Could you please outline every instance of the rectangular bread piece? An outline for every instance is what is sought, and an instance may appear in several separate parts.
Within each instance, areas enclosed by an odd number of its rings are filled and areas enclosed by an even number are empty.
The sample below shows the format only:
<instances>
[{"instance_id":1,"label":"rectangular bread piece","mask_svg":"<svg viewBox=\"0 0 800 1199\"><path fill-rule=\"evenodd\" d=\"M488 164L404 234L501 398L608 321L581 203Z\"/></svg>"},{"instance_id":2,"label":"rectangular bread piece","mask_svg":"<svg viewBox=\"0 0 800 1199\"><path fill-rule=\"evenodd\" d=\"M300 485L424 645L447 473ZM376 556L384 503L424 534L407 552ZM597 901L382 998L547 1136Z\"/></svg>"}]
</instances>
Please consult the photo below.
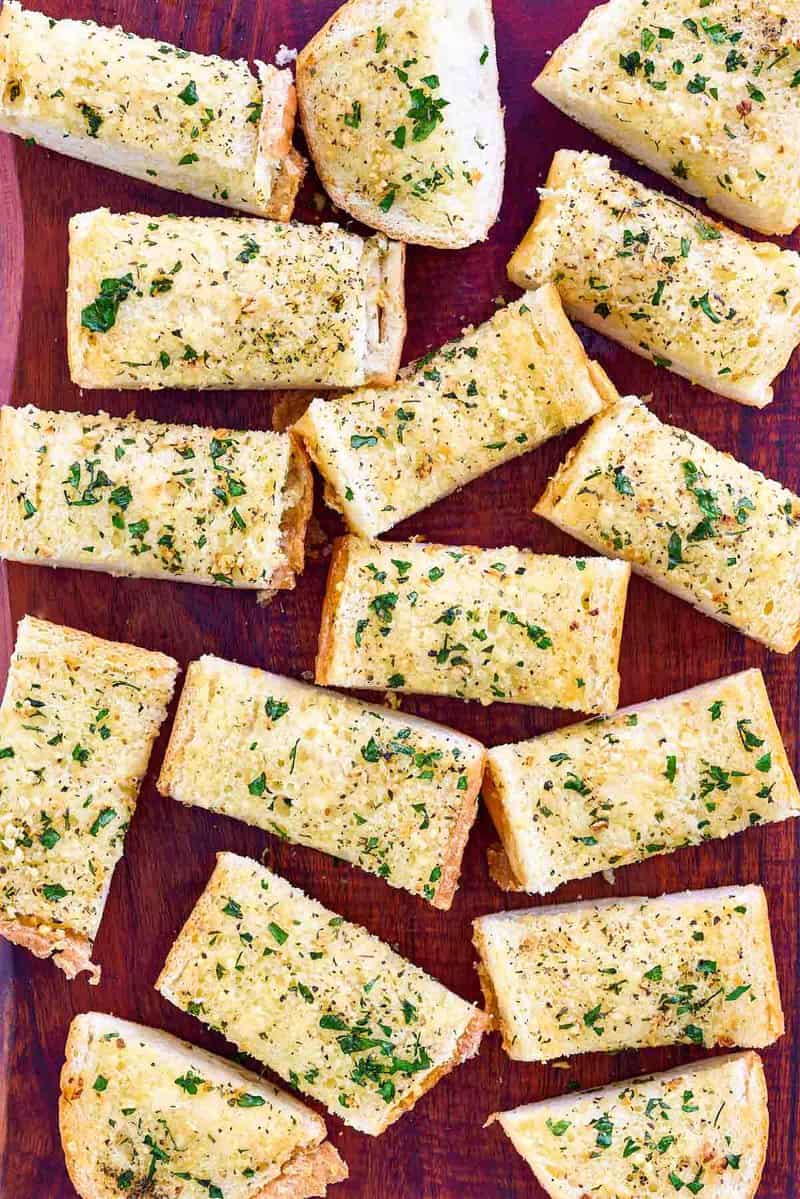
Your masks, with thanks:
<instances>
[{"instance_id":1,"label":"rectangular bread piece","mask_svg":"<svg viewBox=\"0 0 800 1199\"><path fill-rule=\"evenodd\" d=\"M618 663L629 575L627 570L606 571L602 559L565 558L506 547L490 550L413 542L387 543L344 537L335 543L325 598L316 667L316 682L333 685L449 696L489 704L497 701L607 713L616 710L619 690Z\"/></svg>"},{"instance_id":2,"label":"rectangular bread piece","mask_svg":"<svg viewBox=\"0 0 800 1199\"><path fill-rule=\"evenodd\" d=\"M555 281L566 309L572 317L618 341L635 352L723 396L761 408L773 399L772 381L784 369L800 339L800 255L765 242L756 243L702 216L699 212L611 169L607 156L561 150L555 155L534 223L509 264L509 278L524 289Z\"/></svg>"},{"instance_id":3,"label":"rectangular bread piece","mask_svg":"<svg viewBox=\"0 0 800 1199\"><path fill-rule=\"evenodd\" d=\"M88 21L49 19L44 13L24 10L16 0L6 0L0 15L0 128L59 152L164 187L276 220L290 219L306 163L292 148L297 99L291 73L257 61L257 79L246 62L199 54Z\"/></svg>"},{"instance_id":4,"label":"rectangular bread piece","mask_svg":"<svg viewBox=\"0 0 800 1199\"><path fill-rule=\"evenodd\" d=\"M760 886L733 887L668 895L655 899L638 897L576 903L486 916L474 921L474 942L480 956L479 972L487 1004L511 1059L541 1062L594 1051L612 1052L676 1044L765 1047L783 1035L784 1025L765 895Z\"/></svg>"},{"instance_id":5,"label":"rectangular bread piece","mask_svg":"<svg viewBox=\"0 0 800 1199\"><path fill-rule=\"evenodd\" d=\"M27 616L20 623L0 713L0 935L42 958L51 957L70 978L85 970L98 982L101 970L91 962L92 947L153 745L173 692L179 665L172 658L127 644L112 642Z\"/></svg>"},{"instance_id":6,"label":"rectangular bread piece","mask_svg":"<svg viewBox=\"0 0 800 1199\"><path fill-rule=\"evenodd\" d=\"M763 1066L758 1055L751 1051L681 1066L665 1073L618 1082L597 1090L564 1095L493 1116L530 1167L546 1194L553 1199L614 1199L646 1195L650 1199L674 1199L677 1190L709 1199L755 1199L763 1171L769 1132L768 1096Z\"/></svg>"},{"instance_id":7,"label":"rectangular bread piece","mask_svg":"<svg viewBox=\"0 0 800 1199\"><path fill-rule=\"evenodd\" d=\"M365 239L333 225L282 224L247 218L152 217L134 213L119 215L101 209L76 215L70 222L70 253L67 310L69 360L72 380L83 388L148 389L207 389L330 388L394 381L406 332L403 295L404 247L378 236Z\"/></svg>"},{"instance_id":8,"label":"rectangular bread piece","mask_svg":"<svg viewBox=\"0 0 800 1199\"><path fill-rule=\"evenodd\" d=\"M557 289L550 283L497 313L492 319L404 371L395 386L383 389L363 389L334 399L315 398L295 428L325 480L327 502L342 512L352 532L372 538L501 464L519 456L599 412L603 404L592 380L585 351L564 313Z\"/></svg>"},{"instance_id":9,"label":"rectangular bread piece","mask_svg":"<svg viewBox=\"0 0 800 1199\"><path fill-rule=\"evenodd\" d=\"M70 1177L77 1192L92 1199L119 1199L119 1195L163 1195L173 1199L195 1199L201 1194L222 1196L226 1199L306 1199L327 1194L326 1186L347 1179L347 1167L329 1140L324 1121L301 1102L252 1073L163 1032L92 1011L74 1018L68 1035L59 1106L61 1140Z\"/></svg>"},{"instance_id":10,"label":"rectangular bread piece","mask_svg":"<svg viewBox=\"0 0 800 1199\"><path fill-rule=\"evenodd\" d=\"M570 116L693 195L705 197L711 208L735 221L768 234L790 234L800 221L800 167L794 149L800 137L800 115L795 90L800 61L800 17L795 3L765 4L758 0L715 0L709 13L701 0L613 0L592 9L579 31L554 52L533 87Z\"/></svg>"},{"instance_id":11,"label":"rectangular bread piece","mask_svg":"<svg viewBox=\"0 0 800 1199\"><path fill-rule=\"evenodd\" d=\"M0 555L10 560L264 591L292 588L304 564L305 533L313 501L313 481L304 450L290 434L203 428L67 412L44 412L30 406L18 410L7 406L0 410Z\"/></svg>"},{"instance_id":12,"label":"rectangular bread piece","mask_svg":"<svg viewBox=\"0 0 800 1199\"><path fill-rule=\"evenodd\" d=\"M483 745L444 727L256 669L206 656L189 667L158 784L161 794L237 818L281 837L342 858L430 901L436 907L449 910L457 887L464 850L476 814L485 758Z\"/></svg>"},{"instance_id":13,"label":"rectangular bread piece","mask_svg":"<svg viewBox=\"0 0 800 1199\"><path fill-rule=\"evenodd\" d=\"M685 430L661 423L639 400L629 397L602 413L554 476L534 511L597 551L632 563L634 570L718 620L736 628L778 652L791 653L800 639L800 497Z\"/></svg>"},{"instance_id":14,"label":"rectangular bread piece","mask_svg":"<svg viewBox=\"0 0 800 1199\"><path fill-rule=\"evenodd\" d=\"M253 860L221 853L208 885L176 941L156 985L165 998L220 1030L227 1038L362 1133L379 1136L444 1075L476 1053L488 1022L485 1014L450 991L358 925L350 924Z\"/></svg>"},{"instance_id":15,"label":"rectangular bread piece","mask_svg":"<svg viewBox=\"0 0 800 1199\"><path fill-rule=\"evenodd\" d=\"M501 852L489 851L493 875L503 888L545 894L566 882L714 839L722 839L753 826L800 816L800 798L760 670L753 669L623 711L607 719L588 721L523 742L490 749L483 793L503 845Z\"/></svg>"}]
</instances>

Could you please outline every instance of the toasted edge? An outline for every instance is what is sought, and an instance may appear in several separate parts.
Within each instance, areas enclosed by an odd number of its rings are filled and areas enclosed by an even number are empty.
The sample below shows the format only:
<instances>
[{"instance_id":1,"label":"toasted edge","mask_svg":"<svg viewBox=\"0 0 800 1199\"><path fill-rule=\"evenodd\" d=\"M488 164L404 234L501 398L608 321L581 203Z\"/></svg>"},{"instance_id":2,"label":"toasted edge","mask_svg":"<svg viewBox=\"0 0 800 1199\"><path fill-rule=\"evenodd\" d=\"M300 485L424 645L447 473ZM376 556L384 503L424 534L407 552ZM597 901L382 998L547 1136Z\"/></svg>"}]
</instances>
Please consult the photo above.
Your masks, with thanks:
<instances>
[{"instance_id":1,"label":"toasted edge","mask_svg":"<svg viewBox=\"0 0 800 1199\"><path fill-rule=\"evenodd\" d=\"M281 70L256 59L256 66L261 87L263 107L259 129L256 172L261 161L271 161L276 164L269 203L260 215L283 222L291 220L299 189L303 182L308 164L291 145L297 114L297 94L290 69Z\"/></svg>"},{"instance_id":2,"label":"toasted edge","mask_svg":"<svg viewBox=\"0 0 800 1199\"><path fill-rule=\"evenodd\" d=\"M284 512L281 524L281 545L286 562L277 567L266 586L267 591L295 588L296 576L303 572L305 561L305 542L308 524L313 510L314 484L309 458L300 440L289 432L291 442L288 471L284 486L288 488L296 478L299 488L299 495L294 505Z\"/></svg>"},{"instance_id":3,"label":"toasted edge","mask_svg":"<svg viewBox=\"0 0 800 1199\"><path fill-rule=\"evenodd\" d=\"M405 278L406 246L400 242L391 241L382 248L379 259L378 293L375 304L376 310L374 316L377 327L377 336L368 336L364 368L366 385L378 386L392 384L395 380L399 369L407 331L407 311L405 299Z\"/></svg>"},{"instance_id":4,"label":"toasted edge","mask_svg":"<svg viewBox=\"0 0 800 1199\"><path fill-rule=\"evenodd\" d=\"M317 653L315 663L315 682L324 685L333 683L333 664L337 648L336 637L336 621L340 599L341 587L347 571L350 554L348 536L336 538L333 544L322 609Z\"/></svg>"},{"instance_id":5,"label":"toasted edge","mask_svg":"<svg viewBox=\"0 0 800 1199\"><path fill-rule=\"evenodd\" d=\"M450 910L459 884L464 855L472 827L477 817L478 807L487 759L487 753L485 746L481 755L467 774L467 786L459 813L451 828L451 832L446 855L441 865L441 878L434 898L431 902L434 908L444 911Z\"/></svg>"},{"instance_id":6,"label":"toasted edge","mask_svg":"<svg viewBox=\"0 0 800 1199\"><path fill-rule=\"evenodd\" d=\"M89 972L91 985L98 985L101 978L101 967L91 961L93 943L89 938L69 931L52 929L46 933L21 919L13 920L2 919L0 923L0 937L30 952L39 959L51 959L71 981L84 971Z\"/></svg>"},{"instance_id":7,"label":"toasted edge","mask_svg":"<svg viewBox=\"0 0 800 1199\"><path fill-rule=\"evenodd\" d=\"M499 76L495 65L497 105L502 140L496 159L490 166L495 179L495 194L480 222L473 220L465 232L448 236L425 227L421 220L412 220L402 217L397 210L383 213L377 203L366 200L338 185L335 160L328 152L315 118L314 105L307 101L306 90L315 62L316 51L341 22L346 22L349 9L362 7L363 0L349 0L339 7L299 54L296 65L297 88L300 117L311 157L320 180L334 204L364 224L404 243L423 245L441 249L463 249L486 239L498 218L504 195L506 155L506 141L503 121L505 112L499 97ZM483 6L493 42L496 46L494 14L491 0L478 0Z\"/></svg>"}]
</instances>

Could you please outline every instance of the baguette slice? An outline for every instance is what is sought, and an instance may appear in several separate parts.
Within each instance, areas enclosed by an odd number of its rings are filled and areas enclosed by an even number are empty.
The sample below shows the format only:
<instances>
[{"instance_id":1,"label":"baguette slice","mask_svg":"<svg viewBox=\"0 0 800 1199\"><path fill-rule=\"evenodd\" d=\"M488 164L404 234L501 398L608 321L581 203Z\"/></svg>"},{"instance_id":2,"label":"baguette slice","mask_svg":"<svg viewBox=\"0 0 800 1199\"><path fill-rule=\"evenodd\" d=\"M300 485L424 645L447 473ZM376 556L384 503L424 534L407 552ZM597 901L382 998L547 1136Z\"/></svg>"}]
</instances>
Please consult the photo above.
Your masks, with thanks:
<instances>
[{"instance_id":1,"label":"baguette slice","mask_svg":"<svg viewBox=\"0 0 800 1199\"><path fill-rule=\"evenodd\" d=\"M69 360L72 380L83 388L209 389L349 387L395 380L406 329L403 295L404 247L377 236L366 240L332 225L282 224L244 218L151 217L139 214L116 215L103 208L73 217L70 223L70 258L67 309Z\"/></svg>"},{"instance_id":2,"label":"baguette slice","mask_svg":"<svg viewBox=\"0 0 800 1199\"><path fill-rule=\"evenodd\" d=\"M712 1199L755 1199L763 1171L769 1134L768 1098L763 1066L757 1053L743 1053L679 1067L668 1072L616 1083L604 1088L535 1103L493 1116L531 1169L550 1199L639 1199L673 1199L678 1190Z\"/></svg>"},{"instance_id":3,"label":"baguette slice","mask_svg":"<svg viewBox=\"0 0 800 1199\"><path fill-rule=\"evenodd\" d=\"M601 411L602 401L593 383L584 349L564 314L556 287L547 285L497 313L491 320L408 369L394 387L381 390L363 389L338 398L315 399L295 428L325 480L327 503L342 512L352 532L374 537L497 466L528 451Z\"/></svg>"},{"instance_id":4,"label":"baguette slice","mask_svg":"<svg viewBox=\"0 0 800 1199\"><path fill-rule=\"evenodd\" d=\"M527 741L490 750L483 793L504 848L490 853L493 874L503 888L544 894L567 882L691 845L729 836L755 825L800 816L800 796L771 707L761 671L753 669L620 712L607 720L586 722Z\"/></svg>"},{"instance_id":5,"label":"baguette slice","mask_svg":"<svg viewBox=\"0 0 800 1199\"><path fill-rule=\"evenodd\" d=\"M291 146L296 114L296 95L291 73L257 61L258 79L245 62L198 54L87 21L48 19L43 13L24 10L16 0L6 0L0 15L0 128L68 155L165 187L276 220L290 220L306 164Z\"/></svg>"},{"instance_id":6,"label":"baguette slice","mask_svg":"<svg viewBox=\"0 0 800 1199\"><path fill-rule=\"evenodd\" d=\"M617 706L619 687L618 661L630 568L607 571L602 559L580 559L541 555L510 547L488 550L411 542L386 544L346 536L335 543L325 598L316 667L316 681L322 684L446 695L488 704L498 701L574 709L590 712L613 712Z\"/></svg>"},{"instance_id":7,"label":"baguette slice","mask_svg":"<svg viewBox=\"0 0 800 1199\"><path fill-rule=\"evenodd\" d=\"M219 854L214 873L172 949L156 986L165 998L222 1031L226 1037L361 1132L379 1136L443 1076L476 1053L488 1022L483 1012L452 993L359 926L347 922L256 862L230 854Z\"/></svg>"},{"instance_id":8,"label":"baguette slice","mask_svg":"<svg viewBox=\"0 0 800 1199\"><path fill-rule=\"evenodd\" d=\"M800 639L800 497L684 430L663 424L636 398L628 397L603 412L557 471L534 511L597 551L632 562L634 570L718 620L736 628L778 652L791 653Z\"/></svg>"},{"instance_id":9,"label":"baguette slice","mask_svg":"<svg viewBox=\"0 0 800 1199\"><path fill-rule=\"evenodd\" d=\"M348 1169L327 1137L324 1122L302 1103L252 1073L160 1031L94 1012L75 1017L70 1028L62 1072L59 1111L62 1144L70 1178L81 1199L116 1199L125 1194L162 1196L166 1199L196 1199L198 1194L223 1195L225 1199L306 1199L327 1194L327 1185L347 1179Z\"/></svg>"},{"instance_id":10,"label":"baguette slice","mask_svg":"<svg viewBox=\"0 0 800 1199\"><path fill-rule=\"evenodd\" d=\"M476 814L485 758L484 746L441 726L262 671L208 656L190 665L158 784L161 794L243 820L280 837L337 856L429 900L436 908L449 909L457 888L464 850Z\"/></svg>"},{"instance_id":11,"label":"baguette slice","mask_svg":"<svg viewBox=\"0 0 800 1199\"><path fill-rule=\"evenodd\" d=\"M750 0L715 0L710 16L696 0L612 0L593 9L578 32L557 49L534 84L537 91L570 116L693 195L705 197L710 207L735 221L770 234L790 234L800 220L800 169L794 149L800 136L800 116L794 82L800 63L800 16L794 3L772 5Z\"/></svg>"},{"instance_id":12,"label":"baguette slice","mask_svg":"<svg viewBox=\"0 0 800 1199\"><path fill-rule=\"evenodd\" d=\"M669 894L658 899L632 898L591 901L486 916L474 921L474 941L480 957L479 971L487 1005L502 1036L504 1048L513 1061L543 1061L595 1051L613 1052L674 1044L757 1048L769 1045L783 1035L784 1025L765 895L758 886Z\"/></svg>"},{"instance_id":13,"label":"baguette slice","mask_svg":"<svg viewBox=\"0 0 800 1199\"><path fill-rule=\"evenodd\" d=\"M716 223L709 223L699 212L610 169L608 157L560 150L554 158L534 223L509 264L509 277L525 289L554 280L570 315L638 353L715 392L751 406L763 407L773 400L772 380L784 369L800 339L800 255L770 244L753 242Z\"/></svg>"},{"instance_id":14,"label":"baguette slice","mask_svg":"<svg viewBox=\"0 0 800 1199\"><path fill-rule=\"evenodd\" d=\"M100 969L91 962L93 944L155 737L164 719L179 668L171 657L27 617L20 623L0 713L0 936L31 951L37 958L51 957L70 979L82 971L91 971L91 982L99 981Z\"/></svg>"},{"instance_id":15,"label":"baguette slice","mask_svg":"<svg viewBox=\"0 0 800 1199\"><path fill-rule=\"evenodd\" d=\"M306 138L320 179L335 203L362 222L405 242L457 249L485 239L496 220L502 199L506 153L491 0L414 0L398 6L393 0L348 0L300 53L297 62L298 99Z\"/></svg>"},{"instance_id":16,"label":"baguette slice","mask_svg":"<svg viewBox=\"0 0 800 1199\"><path fill-rule=\"evenodd\" d=\"M32 407L0 409L0 555L15 561L106 571L117 574L270 591L294 587L296 574L303 570L305 533L313 501L313 479L303 448L290 435L265 432L212 429L66 412L45 412Z\"/></svg>"}]
</instances>

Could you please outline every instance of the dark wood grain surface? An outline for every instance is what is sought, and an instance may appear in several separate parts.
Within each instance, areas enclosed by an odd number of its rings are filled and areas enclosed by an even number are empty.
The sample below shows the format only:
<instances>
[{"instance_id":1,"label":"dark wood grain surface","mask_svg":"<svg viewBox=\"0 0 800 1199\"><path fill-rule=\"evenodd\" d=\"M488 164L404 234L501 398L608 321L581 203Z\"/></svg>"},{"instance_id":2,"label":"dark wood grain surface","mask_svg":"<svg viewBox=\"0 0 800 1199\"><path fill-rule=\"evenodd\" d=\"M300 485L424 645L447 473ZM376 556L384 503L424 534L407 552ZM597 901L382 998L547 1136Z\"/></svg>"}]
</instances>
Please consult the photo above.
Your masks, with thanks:
<instances>
[{"instance_id":1,"label":"dark wood grain surface","mask_svg":"<svg viewBox=\"0 0 800 1199\"><path fill-rule=\"evenodd\" d=\"M0 1196L4 1199L75 1199L63 1166L57 1127L58 1078L67 1028L74 1014L96 1008L169 1030L224 1054L232 1047L162 999L152 987L169 946L208 878L216 851L225 849L260 857L329 906L383 937L465 997L479 999L469 923L478 914L533 902L501 895L488 878L485 855L493 831L482 813L466 853L462 887L448 915L347 866L200 810L189 810L158 796L153 785L166 741L163 735L155 751L96 945L104 979L98 988L66 980L53 965L0 945ZM0 136L0 401L123 415L134 406L140 417L269 428L274 402L268 393L80 393L69 381L65 342L67 222L72 213L102 205L121 211L211 213L211 207ZM351 1180L332 1191L339 1199L538 1199L542 1192L498 1129L481 1130L489 1112L563 1092L572 1080L584 1087L678 1064L698 1055L687 1049L573 1059L567 1069L510 1063L492 1035L477 1059L456 1071L378 1141L361 1136L329 1117L332 1138L350 1165ZM312 669L327 564L323 550L309 565L296 590L262 609L250 594L8 565L0 595L0 669L4 675L17 619L28 613L173 654L184 665L206 651L299 677ZM506 260L531 220L552 152L561 147L603 149L602 144L536 97L529 86L551 50L579 24L592 0L495 0L509 149L505 205L488 243L457 254L410 248L407 280L410 322L406 361L492 314L498 297L515 295L505 276ZM800 1194L796 1147L800 1101L797 980L798 902L797 831L789 822L619 871L613 893L654 895L683 888L761 882L767 890L787 1020L787 1036L764 1054L770 1087L772 1131L761 1199L789 1199ZM638 579L631 586L621 662L623 704L646 700L749 666L761 666L795 767L798 754L798 658L772 654ZM49 0L50 15L89 17L199 50L271 61L280 44L301 47L336 7L336 0ZM692 387L591 333L581 334L623 392L655 394L654 409L796 490L800 487L800 441L794 409L800 362L783 374L772 406L760 413ZM575 437L557 440L405 523L395 534L492 546L510 543L540 551L572 552L576 545L530 513L534 501ZM541 733L575 718L534 709L407 698L402 706L495 744ZM610 895L609 884L598 878L560 889L558 900ZM297 213L301 220L320 220L312 176ZM340 526L318 501L317 514L328 536ZM621 155L612 154L616 164L657 185ZM324 219L347 219L326 208Z\"/></svg>"}]
</instances>

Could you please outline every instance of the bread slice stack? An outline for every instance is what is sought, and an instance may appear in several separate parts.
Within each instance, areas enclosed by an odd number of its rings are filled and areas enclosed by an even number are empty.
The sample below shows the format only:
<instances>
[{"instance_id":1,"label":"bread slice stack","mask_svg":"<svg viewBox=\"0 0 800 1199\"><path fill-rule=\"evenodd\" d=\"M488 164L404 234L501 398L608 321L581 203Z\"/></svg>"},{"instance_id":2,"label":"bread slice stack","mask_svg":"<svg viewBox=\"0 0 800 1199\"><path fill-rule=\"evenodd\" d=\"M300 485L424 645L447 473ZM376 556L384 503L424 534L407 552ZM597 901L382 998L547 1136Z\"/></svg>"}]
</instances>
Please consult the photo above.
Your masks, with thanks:
<instances>
[{"instance_id":1,"label":"bread slice stack","mask_svg":"<svg viewBox=\"0 0 800 1199\"><path fill-rule=\"evenodd\" d=\"M160 1031L92 1011L73 1019L67 1042L59 1107L61 1138L70 1177L81 1199L116 1199L121 1195L163 1195L173 1199L194 1199L199 1194L226 1199L306 1199L327 1194L327 1186L347 1178L347 1168L328 1139L323 1121L302 1103L254 1074Z\"/></svg>"}]
</instances>

